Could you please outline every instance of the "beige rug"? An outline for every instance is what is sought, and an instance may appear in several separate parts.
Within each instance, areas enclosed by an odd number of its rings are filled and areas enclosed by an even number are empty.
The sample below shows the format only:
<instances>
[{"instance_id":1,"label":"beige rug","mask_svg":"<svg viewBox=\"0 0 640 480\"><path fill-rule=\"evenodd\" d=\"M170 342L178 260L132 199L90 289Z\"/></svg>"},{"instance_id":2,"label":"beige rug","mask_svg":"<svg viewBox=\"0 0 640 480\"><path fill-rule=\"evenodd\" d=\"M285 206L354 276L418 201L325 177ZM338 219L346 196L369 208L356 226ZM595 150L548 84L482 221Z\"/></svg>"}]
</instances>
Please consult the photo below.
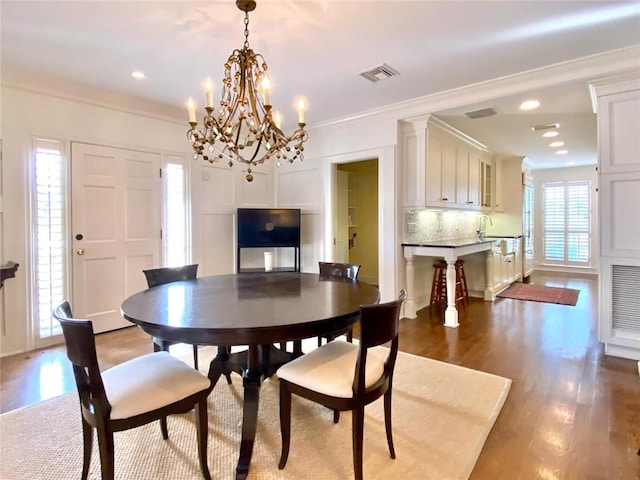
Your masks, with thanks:
<instances>
[{"instance_id":1,"label":"beige rug","mask_svg":"<svg viewBox=\"0 0 640 480\"><path fill-rule=\"evenodd\" d=\"M396 366L393 405L393 428L397 459L390 460L387 449L381 400L367 407L365 424L364 475L366 479L423 479L444 480L468 478L486 439L507 397L511 380L477 371L401 353ZM277 378L266 380L261 390L258 430L249 479L348 479L353 477L351 450L351 419L349 413L343 414L339 424L334 426L330 410L295 397L292 409L292 444L287 466L281 471L277 469L280 450ZM82 455L80 416L76 394L68 394L0 416L0 478L4 480L79 479ZM201 479L197 459L195 429L191 414L169 417L169 441L163 441L158 423L116 434L116 478L122 480ZM209 465L213 479L234 479L239 444L242 394L241 379L235 374L233 385L220 381L210 397ZM96 444L89 479L100 479L98 452Z\"/></svg>"}]
</instances>

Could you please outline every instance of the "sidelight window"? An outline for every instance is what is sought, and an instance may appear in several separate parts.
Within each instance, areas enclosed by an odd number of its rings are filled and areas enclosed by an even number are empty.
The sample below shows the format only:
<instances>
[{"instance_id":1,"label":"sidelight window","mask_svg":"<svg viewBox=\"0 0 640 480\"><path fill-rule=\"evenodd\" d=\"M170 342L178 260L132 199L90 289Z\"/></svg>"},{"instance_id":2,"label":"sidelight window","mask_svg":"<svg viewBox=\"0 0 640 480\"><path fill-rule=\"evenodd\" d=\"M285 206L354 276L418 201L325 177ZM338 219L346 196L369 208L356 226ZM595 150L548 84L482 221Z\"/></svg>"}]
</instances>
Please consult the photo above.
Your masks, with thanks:
<instances>
[{"instance_id":1,"label":"sidelight window","mask_svg":"<svg viewBox=\"0 0 640 480\"><path fill-rule=\"evenodd\" d=\"M33 161L33 186L32 199L34 220L33 225L34 303L34 312L38 333L38 338L42 339L61 334L60 324L53 320L51 314L53 308L67 298L66 237L67 210L66 195L66 164L64 159L62 142L53 140L35 139Z\"/></svg>"},{"instance_id":2,"label":"sidelight window","mask_svg":"<svg viewBox=\"0 0 640 480\"><path fill-rule=\"evenodd\" d=\"M164 175L164 226L163 230L164 250L164 265L169 266L176 266L188 264L191 256L190 251L189 218L188 213L186 168L179 157L174 160L170 159L165 163Z\"/></svg>"}]
</instances>

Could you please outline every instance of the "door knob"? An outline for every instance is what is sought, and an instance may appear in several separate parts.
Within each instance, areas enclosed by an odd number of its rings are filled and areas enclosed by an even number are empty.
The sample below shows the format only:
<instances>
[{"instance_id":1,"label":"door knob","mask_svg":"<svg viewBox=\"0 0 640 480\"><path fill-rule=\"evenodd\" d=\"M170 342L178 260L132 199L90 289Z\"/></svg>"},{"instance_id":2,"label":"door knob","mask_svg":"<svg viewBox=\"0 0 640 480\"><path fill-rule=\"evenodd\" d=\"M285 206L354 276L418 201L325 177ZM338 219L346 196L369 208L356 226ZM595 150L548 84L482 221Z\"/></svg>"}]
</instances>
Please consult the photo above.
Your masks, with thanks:
<instances>
[{"instance_id":1,"label":"door knob","mask_svg":"<svg viewBox=\"0 0 640 480\"><path fill-rule=\"evenodd\" d=\"M85 251L84 248L77 248L76 253L81 256L84 255Z\"/></svg>"}]
</instances>

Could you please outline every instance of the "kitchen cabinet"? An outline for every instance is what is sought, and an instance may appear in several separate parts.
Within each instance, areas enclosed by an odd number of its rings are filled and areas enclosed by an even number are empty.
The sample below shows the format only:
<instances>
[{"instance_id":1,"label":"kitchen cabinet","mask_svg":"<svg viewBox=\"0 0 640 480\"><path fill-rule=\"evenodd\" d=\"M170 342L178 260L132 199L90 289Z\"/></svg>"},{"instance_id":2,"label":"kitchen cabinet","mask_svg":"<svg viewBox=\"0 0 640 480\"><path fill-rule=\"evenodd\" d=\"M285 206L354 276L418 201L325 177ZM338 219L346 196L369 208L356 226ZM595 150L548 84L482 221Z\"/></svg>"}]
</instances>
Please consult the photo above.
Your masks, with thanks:
<instances>
[{"instance_id":1,"label":"kitchen cabinet","mask_svg":"<svg viewBox=\"0 0 640 480\"><path fill-rule=\"evenodd\" d=\"M640 146L636 128L640 121L640 74L636 71L617 78L594 82L591 87L597 99L598 143L598 209L600 222L599 297L598 339L605 344L604 354L640 360L640 304L637 300L637 293L640 289L640 246L637 240L640 236L640 216L633 210L638 203L640 188Z\"/></svg>"},{"instance_id":2,"label":"kitchen cabinet","mask_svg":"<svg viewBox=\"0 0 640 480\"><path fill-rule=\"evenodd\" d=\"M494 295L498 294L514 282L522 279L522 263L521 238L519 237L496 238L494 244L491 254L492 268L493 272L491 289Z\"/></svg>"},{"instance_id":3,"label":"kitchen cabinet","mask_svg":"<svg viewBox=\"0 0 640 480\"><path fill-rule=\"evenodd\" d=\"M498 213L504 212L505 208L505 202L503 190L502 165L502 159L496 159L493 164L493 195L491 199L492 203L492 211Z\"/></svg>"},{"instance_id":4,"label":"kitchen cabinet","mask_svg":"<svg viewBox=\"0 0 640 480\"><path fill-rule=\"evenodd\" d=\"M401 122L400 127L399 153L401 160L403 185L402 202L404 207L420 208L433 207L480 210L483 190L481 175L490 161L486 147L433 116L428 116L420 120L409 122ZM486 180L490 186L492 180Z\"/></svg>"},{"instance_id":5,"label":"kitchen cabinet","mask_svg":"<svg viewBox=\"0 0 640 480\"><path fill-rule=\"evenodd\" d=\"M457 151L455 143L451 140L429 128L427 135L427 143L426 170L425 185L426 189L425 194L426 206L438 206L450 207L456 205L457 182Z\"/></svg>"},{"instance_id":6,"label":"kitchen cabinet","mask_svg":"<svg viewBox=\"0 0 640 480\"><path fill-rule=\"evenodd\" d=\"M529 276L532 272L534 267L534 247L533 243L534 217L533 179L531 173L531 166L529 160L525 157L496 156L493 160L494 198L491 216L493 221L493 232L499 232L499 234L521 234L525 237L520 239L520 255L518 264L522 265L518 278Z\"/></svg>"},{"instance_id":7,"label":"kitchen cabinet","mask_svg":"<svg viewBox=\"0 0 640 480\"><path fill-rule=\"evenodd\" d=\"M480 174L480 206L483 211L490 211L493 207L493 193L494 189L493 170L493 164L491 160L486 159L482 159L479 164Z\"/></svg>"},{"instance_id":8,"label":"kitchen cabinet","mask_svg":"<svg viewBox=\"0 0 640 480\"><path fill-rule=\"evenodd\" d=\"M469 169L470 159L470 155L468 151L464 149L457 149L456 156L456 167L457 171L456 184L456 200L458 205L466 208L469 204L469 190L470 174Z\"/></svg>"},{"instance_id":9,"label":"kitchen cabinet","mask_svg":"<svg viewBox=\"0 0 640 480\"><path fill-rule=\"evenodd\" d=\"M456 203L459 208L478 209L480 206L480 172L481 158L479 154L469 149L458 145L457 150Z\"/></svg>"}]
</instances>

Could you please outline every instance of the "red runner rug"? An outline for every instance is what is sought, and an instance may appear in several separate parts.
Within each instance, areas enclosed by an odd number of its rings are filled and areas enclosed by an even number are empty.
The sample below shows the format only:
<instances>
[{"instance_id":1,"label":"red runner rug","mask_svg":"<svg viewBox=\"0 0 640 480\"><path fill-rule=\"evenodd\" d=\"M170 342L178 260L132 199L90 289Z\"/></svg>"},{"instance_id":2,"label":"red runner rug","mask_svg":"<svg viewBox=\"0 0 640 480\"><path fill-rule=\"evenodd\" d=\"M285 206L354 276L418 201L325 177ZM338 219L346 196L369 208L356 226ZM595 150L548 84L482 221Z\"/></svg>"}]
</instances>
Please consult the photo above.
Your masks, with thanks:
<instances>
[{"instance_id":1,"label":"red runner rug","mask_svg":"<svg viewBox=\"0 0 640 480\"><path fill-rule=\"evenodd\" d=\"M514 283L504 291L497 295L497 297L508 298L541 302L558 304L575 306L578 300L579 290L557 287L551 287L532 284L518 283Z\"/></svg>"}]
</instances>

